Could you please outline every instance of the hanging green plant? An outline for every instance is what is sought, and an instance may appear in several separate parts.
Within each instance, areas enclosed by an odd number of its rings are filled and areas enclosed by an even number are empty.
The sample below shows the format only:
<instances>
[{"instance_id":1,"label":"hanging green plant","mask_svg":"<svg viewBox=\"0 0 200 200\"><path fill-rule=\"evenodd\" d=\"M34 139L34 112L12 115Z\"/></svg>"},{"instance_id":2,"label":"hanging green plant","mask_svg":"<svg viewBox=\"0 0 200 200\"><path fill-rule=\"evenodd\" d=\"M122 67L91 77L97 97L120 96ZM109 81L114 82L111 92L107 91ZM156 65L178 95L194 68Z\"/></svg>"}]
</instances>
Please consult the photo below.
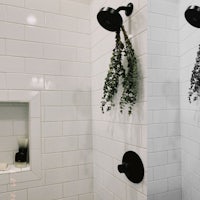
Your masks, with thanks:
<instances>
[{"instance_id":1,"label":"hanging green plant","mask_svg":"<svg viewBox=\"0 0 200 200\"><path fill-rule=\"evenodd\" d=\"M114 97L117 92L120 81L120 77L121 78L123 90L122 95L119 102L120 106L120 112L122 113L125 106L128 105L128 112L129 116L132 112L133 106L136 103L138 91L138 81L137 62L133 48L131 43L125 30L123 26L122 25L121 29L124 35L125 41L125 47L124 45L121 41L120 35L120 31L116 33L116 45L113 51L111 59L111 64L110 62L108 73L105 79L105 81L103 89L103 95L101 103L101 107L103 114L105 105L107 107L107 111L111 110L111 108L115 106L115 104L113 100ZM127 69L126 71L122 64L122 59L123 55L127 60Z\"/></svg>"},{"instance_id":2,"label":"hanging green plant","mask_svg":"<svg viewBox=\"0 0 200 200\"><path fill-rule=\"evenodd\" d=\"M138 90L138 76L137 61L135 55L134 50L126 32L124 28L124 26L121 27L125 40L125 47L124 51L125 55L124 56L126 57L128 65L127 66L127 72L123 80L122 84L123 88L123 92L120 101L120 112L122 113L125 106L126 105L128 105L128 114L130 115L132 112L133 107L137 100Z\"/></svg>"},{"instance_id":3,"label":"hanging green plant","mask_svg":"<svg viewBox=\"0 0 200 200\"><path fill-rule=\"evenodd\" d=\"M121 43L120 32L121 31L117 32L116 33L116 45L114 49L113 48L112 56L110 62L108 73L106 79L105 77L105 81L103 89L103 95L101 105L102 112L104 113L104 107L107 106L107 111L111 110L111 108L115 106L113 99L115 95L117 92L118 84L119 86L119 81L120 77L123 77L123 79L125 75L125 71L122 64L122 53L124 46L122 42Z\"/></svg>"},{"instance_id":4,"label":"hanging green plant","mask_svg":"<svg viewBox=\"0 0 200 200\"><path fill-rule=\"evenodd\" d=\"M189 101L191 104L192 100L195 101L200 97L200 44L199 46L199 51L197 52L197 56L195 65L193 70L192 73L191 80L190 78L191 85L189 89Z\"/></svg>"}]
</instances>

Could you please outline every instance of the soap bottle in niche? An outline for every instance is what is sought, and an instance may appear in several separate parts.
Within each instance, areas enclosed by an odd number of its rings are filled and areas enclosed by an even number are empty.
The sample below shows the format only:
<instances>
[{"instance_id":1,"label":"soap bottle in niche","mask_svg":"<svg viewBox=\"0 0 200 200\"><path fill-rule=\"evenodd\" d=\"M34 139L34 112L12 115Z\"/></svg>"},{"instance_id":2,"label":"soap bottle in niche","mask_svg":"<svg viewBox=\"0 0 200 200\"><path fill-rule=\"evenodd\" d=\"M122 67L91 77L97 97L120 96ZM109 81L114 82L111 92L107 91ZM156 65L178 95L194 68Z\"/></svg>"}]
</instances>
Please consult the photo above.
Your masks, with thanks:
<instances>
[{"instance_id":1,"label":"soap bottle in niche","mask_svg":"<svg viewBox=\"0 0 200 200\"><path fill-rule=\"evenodd\" d=\"M15 154L15 167L22 168L27 166L27 163L28 159L27 161L28 145L28 138L19 138L18 140L19 150L20 151Z\"/></svg>"}]
</instances>

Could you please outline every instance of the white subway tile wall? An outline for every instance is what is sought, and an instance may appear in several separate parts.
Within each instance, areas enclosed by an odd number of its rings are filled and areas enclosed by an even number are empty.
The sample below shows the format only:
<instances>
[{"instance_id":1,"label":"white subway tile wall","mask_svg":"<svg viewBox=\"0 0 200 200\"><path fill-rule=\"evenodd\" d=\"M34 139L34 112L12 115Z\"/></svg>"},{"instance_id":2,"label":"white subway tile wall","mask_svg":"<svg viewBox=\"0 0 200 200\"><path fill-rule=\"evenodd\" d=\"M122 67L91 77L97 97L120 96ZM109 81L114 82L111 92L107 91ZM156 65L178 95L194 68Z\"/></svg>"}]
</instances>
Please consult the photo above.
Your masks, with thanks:
<instances>
[{"instance_id":1,"label":"white subway tile wall","mask_svg":"<svg viewBox=\"0 0 200 200\"><path fill-rule=\"evenodd\" d=\"M148 29L149 33L148 40L148 87L148 101L147 106L149 118L148 121L148 186L147 188L148 192L148 200L181 200L181 140L179 124L179 113L180 109L179 94L179 26L178 15L179 3L178 1L158 0L150 0L149 2L148 17Z\"/></svg>"},{"instance_id":2,"label":"white subway tile wall","mask_svg":"<svg viewBox=\"0 0 200 200\"><path fill-rule=\"evenodd\" d=\"M200 41L198 29L190 25L184 18L183 14L187 8L191 5L196 5L200 6L198 1L193 0L191 1L181 1L179 14L180 16L179 26L180 34L180 97L181 110L180 115L180 125L182 142L181 146L182 164L182 200L193 199L198 199L200 195L200 186L197 181L200 179L199 167L200 161L200 156L199 152L200 144L200 138L199 131L200 133L199 114L199 107L198 102L194 102L190 104L188 100L188 93L190 85L190 80L197 56L197 52L199 48Z\"/></svg>"},{"instance_id":3,"label":"white subway tile wall","mask_svg":"<svg viewBox=\"0 0 200 200\"><path fill-rule=\"evenodd\" d=\"M91 4L91 47L92 75L92 126L93 142L94 176L94 200L134 200L147 200L147 189L146 171L144 180L139 184L133 184L126 178L124 174L120 174L117 169L117 165L121 163L124 152L131 150L137 152L142 158L146 170L147 163L146 161L147 147L146 140L147 136L146 127L147 120L146 117L147 115L145 95L146 87L146 78L143 71L146 71L147 64L140 69L141 75L141 84L140 88L145 88L140 91L139 100L134 108L133 115L129 117L126 110L122 116L117 105L114 110L109 113L102 114L100 106L101 100L103 93L103 85L106 75L114 46L115 38L115 33L109 32L103 29L98 23L96 19L96 15L101 8L105 6L116 8L122 5L126 5L131 1L134 5L134 13L130 18L124 17L124 13L120 12L124 19L125 26L129 34L133 35L132 41L140 67L145 62L147 55L147 0L134 0L128 1L116 0L111 2L107 0L93 0Z\"/></svg>"},{"instance_id":4,"label":"white subway tile wall","mask_svg":"<svg viewBox=\"0 0 200 200\"><path fill-rule=\"evenodd\" d=\"M41 115L41 140L34 143L42 143L42 162L38 164L42 166L42 176L40 180L35 180L30 176L30 181L23 181L25 175L14 174L15 181L6 174L0 176L0 200L7 200L15 197L16 200L141 200L199 200L200 192L199 180L200 150L199 121L198 103L189 104L187 95L190 82L190 75L193 68L200 40L198 30L192 27L185 21L184 16L185 9L191 4L199 4L197 0L180 1L158 0L118 0L112 1L102 0L0 0L0 101L11 98L14 94L15 99L27 98L27 91L32 95L36 90L41 92L41 107L33 112L33 116ZM96 15L102 6L109 6L115 8L130 2L134 3L134 14L128 19L122 11L125 27L133 37L132 42L139 62L140 84L139 102L134 107L133 116L129 117L125 112L122 116L117 107L109 113L102 114L100 107L103 85L115 40L115 34L104 30L97 22ZM143 182L137 185L130 183L123 174L118 174L117 167L121 162L123 154L130 150L137 152L141 157L145 167L145 176ZM9 120L0 124L1 130L1 151L7 142L14 135L23 135L26 131L24 121L16 120L11 124ZM6 152L0 155L0 161L13 162L12 153ZM36 134L40 127L35 127ZM10 144L5 147L10 151ZM29 126L35 126L34 122Z\"/></svg>"},{"instance_id":5,"label":"white subway tile wall","mask_svg":"<svg viewBox=\"0 0 200 200\"><path fill-rule=\"evenodd\" d=\"M13 97L17 100L23 98L25 102L27 97L23 91L30 91L30 95L39 89L41 96L41 107L32 111L35 117L41 116L41 137L35 144L42 144L42 162L37 164L42 166L42 176L40 180L33 180L31 176L28 181L23 181L26 174L22 175L12 175L15 179L10 179L8 174L0 175L0 200L7 200L13 199L20 200L93 200L93 174L92 151L91 120L91 86L90 79L91 75L90 58L90 38L89 1L49 0L0 0L0 90L0 100L4 100ZM28 128L24 121L17 118L13 121L8 120L3 123L0 121L1 133L1 150L8 140L13 141L11 137L22 135L26 133ZM0 162L4 162L13 163L13 153L5 152L0 154ZM36 127L34 122L29 126L34 126L35 134L38 134L39 127ZM9 151L11 145L6 145ZM16 146L16 139L12 148ZM71 188L74 184L78 187Z\"/></svg>"}]
</instances>

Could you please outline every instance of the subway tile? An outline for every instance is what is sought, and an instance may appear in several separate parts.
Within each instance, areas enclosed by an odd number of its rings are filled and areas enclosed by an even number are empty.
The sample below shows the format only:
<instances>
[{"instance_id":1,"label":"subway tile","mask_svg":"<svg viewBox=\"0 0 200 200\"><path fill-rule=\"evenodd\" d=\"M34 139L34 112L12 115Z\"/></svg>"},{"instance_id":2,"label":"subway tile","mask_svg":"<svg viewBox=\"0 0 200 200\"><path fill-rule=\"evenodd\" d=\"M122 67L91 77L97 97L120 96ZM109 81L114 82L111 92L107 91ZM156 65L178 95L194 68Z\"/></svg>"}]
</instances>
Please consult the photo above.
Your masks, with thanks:
<instances>
[{"instance_id":1,"label":"subway tile","mask_svg":"<svg viewBox=\"0 0 200 200\"><path fill-rule=\"evenodd\" d=\"M45 139L45 153L62 152L73 150L77 150L78 148L78 138L73 136L65 136L67 137L63 137L49 138Z\"/></svg>"},{"instance_id":2,"label":"subway tile","mask_svg":"<svg viewBox=\"0 0 200 200\"><path fill-rule=\"evenodd\" d=\"M10 192L2 193L1 192L0 197L2 200L6 199L4 200L9 199L13 197L16 197L16 200L26 200L27 198L27 190L21 190L14 192Z\"/></svg>"},{"instance_id":3,"label":"subway tile","mask_svg":"<svg viewBox=\"0 0 200 200\"><path fill-rule=\"evenodd\" d=\"M26 24L33 25L44 26L44 14L42 12L38 11L32 10L16 7L6 6L6 21L11 22L13 22L21 24Z\"/></svg>"},{"instance_id":4,"label":"subway tile","mask_svg":"<svg viewBox=\"0 0 200 200\"><path fill-rule=\"evenodd\" d=\"M72 166L74 167L67 167L63 168L51 169L47 170L45 174L46 174L46 183L49 184L59 183L72 181L77 180L78 176L78 167Z\"/></svg>"},{"instance_id":5,"label":"subway tile","mask_svg":"<svg viewBox=\"0 0 200 200\"><path fill-rule=\"evenodd\" d=\"M166 41L167 33L165 29L161 28L152 27L151 30L151 39L155 41L159 41L162 42Z\"/></svg>"},{"instance_id":6,"label":"subway tile","mask_svg":"<svg viewBox=\"0 0 200 200\"><path fill-rule=\"evenodd\" d=\"M168 188L167 179L166 180L165 179L161 180L160 180L147 183L149 184L148 193L149 194L155 194L160 193L167 192Z\"/></svg>"},{"instance_id":7,"label":"subway tile","mask_svg":"<svg viewBox=\"0 0 200 200\"><path fill-rule=\"evenodd\" d=\"M93 158L93 154L91 150L80 150L79 153L79 163L82 164L88 163L92 163Z\"/></svg>"},{"instance_id":8,"label":"subway tile","mask_svg":"<svg viewBox=\"0 0 200 200\"><path fill-rule=\"evenodd\" d=\"M167 18L166 16L162 14L152 13L148 13L149 17L149 25L151 26L163 28L166 26L166 18Z\"/></svg>"},{"instance_id":9,"label":"subway tile","mask_svg":"<svg viewBox=\"0 0 200 200\"><path fill-rule=\"evenodd\" d=\"M26 26L25 29L25 39L29 41L32 41L46 43L58 44L60 41L59 31L57 30L50 29L38 27L32 26Z\"/></svg>"},{"instance_id":10,"label":"subway tile","mask_svg":"<svg viewBox=\"0 0 200 200\"><path fill-rule=\"evenodd\" d=\"M44 91L43 93L42 91L41 99L42 105L47 106L57 106L61 105L61 103L62 95L60 91Z\"/></svg>"},{"instance_id":11,"label":"subway tile","mask_svg":"<svg viewBox=\"0 0 200 200\"><path fill-rule=\"evenodd\" d=\"M7 192L7 185L1 185L0 192L3 193Z\"/></svg>"},{"instance_id":12,"label":"subway tile","mask_svg":"<svg viewBox=\"0 0 200 200\"><path fill-rule=\"evenodd\" d=\"M181 161L181 151L179 150L169 150L168 153L168 163L176 163Z\"/></svg>"},{"instance_id":13,"label":"subway tile","mask_svg":"<svg viewBox=\"0 0 200 200\"><path fill-rule=\"evenodd\" d=\"M82 62L90 62L90 50L85 48L78 48L77 51L77 61Z\"/></svg>"},{"instance_id":14,"label":"subway tile","mask_svg":"<svg viewBox=\"0 0 200 200\"><path fill-rule=\"evenodd\" d=\"M78 200L79 197L77 196L72 196L74 197L62 198L62 200Z\"/></svg>"},{"instance_id":15,"label":"subway tile","mask_svg":"<svg viewBox=\"0 0 200 200\"><path fill-rule=\"evenodd\" d=\"M60 122L43 122L42 127L43 132L42 130L43 137L51 137L62 136L62 123Z\"/></svg>"},{"instance_id":16,"label":"subway tile","mask_svg":"<svg viewBox=\"0 0 200 200\"><path fill-rule=\"evenodd\" d=\"M0 155L0 159L1 161L9 164L13 164L13 152L1 152ZM2 182L1 185L2 187ZM6 188L7 190L7 187Z\"/></svg>"},{"instance_id":17,"label":"subway tile","mask_svg":"<svg viewBox=\"0 0 200 200\"><path fill-rule=\"evenodd\" d=\"M14 135L21 136L23 136L27 134L28 130L28 123L27 119L25 120L14 120L13 125L13 127Z\"/></svg>"},{"instance_id":18,"label":"subway tile","mask_svg":"<svg viewBox=\"0 0 200 200\"><path fill-rule=\"evenodd\" d=\"M61 153L57 153L53 154L44 154L42 157L42 168L46 170L47 169L53 169L62 167L62 157Z\"/></svg>"},{"instance_id":19,"label":"subway tile","mask_svg":"<svg viewBox=\"0 0 200 200\"><path fill-rule=\"evenodd\" d=\"M65 45L74 46L78 47L89 48L90 46L90 40L89 35L85 34L82 34L73 32L65 31L61 31L61 43Z\"/></svg>"},{"instance_id":20,"label":"subway tile","mask_svg":"<svg viewBox=\"0 0 200 200\"><path fill-rule=\"evenodd\" d=\"M6 38L15 39L24 40L24 25L17 24L4 22L2 22L4 21L0 22L0 28L1 26L0 33L0 37L2 38Z\"/></svg>"},{"instance_id":21,"label":"subway tile","mask_svg":"<svg viewBox=\"0 0 200 200\"><path fill-rule=\"evenodd\" d=\"M83 33L88 33L89 35L90 31L90 21L89 20L81 19L77 19L77 28L78 32Z\"/></svg>"},{"instance_id":22,"label":"subway tile","mask_svg":"<svg viewBox=\"0 0 200 200\"><path fill-rule=\"evenodd\" d=\"M79 149L92 149L92 135L82 135L80 136L79 137Z\"/></svg>"},{"instance_id":23,"label":"subway tile","mask_svg":"<svg viewBox=\"0 0 200 200\"><path fill-rule=\"evenodd\" d=\"M116 178L112 175L109 174L105 172L104 175L104 181L103 183L106 188L112 192L116 194L116 196L120 198L120 199L124 199L126 195L126 187L125 183Z\"/></svg>"},{"instance_id":24,"label":"subway tile","mask_svg":"<svg viewBox=\"0 0 200 200\"><path fill-rule=\"evenodd\" d=\"M89 106L78 106L77 109L77 119L80 120L91 120L92 117L91 112L91 107Z\"/></svg>"},{"instance_id":25,"label":"subway tile","mask_svg":"<svg viewBox=\"0 0 200 200\"><path fill-rule=\"evenodd\" d=\"M10 40L6 40L6 51L7 55L17 56L28 57L36 57L41 58L43 55L43 46L41 44L32 42L22 41Z\"/></svg>"},{"instance_id":26,"label":"subway tile","mask_svg":"<svg viewBox=\"0 0 200 200\"><path fill-rule=\"evenodd\" d=\"M148 155L148 159L149 167L152 166L164 165L167 164L167 152L156 152L154 153L149 153Z\"/></svg>"},{"instance_id":27,"label":"subway tile","mask_svg":"<svg viewBox=\"0 0 200 200\"><path fill-rule=\"evenodd\" d=\"M83 92L86 91L90 91L91 89L91 87L90 78L86 77L77 77L57 76L45 76L45 89L50 90L57 90L74 91L79 91Z\"/></svg>"},{"instance_id":28,"label":"subway tile","mask_svg":"<svg viewBox=\"0 0 200 200\"><path fill-rule=\"evenodd\" d=\"M85 19L89 19L89 5L83 4L76 2L61 0L61 12L63 15L67 15L80 18Z\"/></svg>"},{"instance_id":29,"label":"subway tile","mask_svg":"<svg viewBox=\"0 0 200 200\"><path fill-rule=\"evenodd\" d=\"M90 194L79 195L79 200L93 200L93 194L92 193Z\"/></svg>"},{"instance_id":30,"label":"subway tile","mask_svg":"<svg viewBox=\"0 0 200 200\"><path fill-rule=\"evenodd\" d=\"M63 165L66 166L70 166L79 165L79 151L67 151L69 152L64 152L63 155Z\"/></svg>"},{"instance_id":31,"label":"subway tile","mask_svg":"<svg viewBox=\"0 0 200 200\"><path fill-rule=\"evenodd\" d=\"M0 74L0 87L1 89L5 89L6 87L6 78L5 74L1 73Z\"/></svg>"},{"instance_id":32,"label":"subway tile","mask_svg":"<svg viewBox=\"0 0 200 200\"><path fill-rule=\"evenodd\" d=\"M62 94L62 105L75 105L79 106L82 105L87 106L91 105L91 93L89 92L73 92L63 91Z\"/></svg>"},{"instance_id":33,"label":"subway tile","mask_svg":"<svg viewBox=\"0 0 200 200\"><path fill-rule=\"evenodd\" d=\"M178 190L179 189L180 191L181 187L181 185L182 179L181 181L181 176L176 176L178 177L173 177L168 179L169 190Z\"/></svg>"},{"instance_id":34,"label":"subway tile","mask_svg":"<svg viewBox=\"0 0 200 200\"><path fill-rule=\"evenodd\" d=\"M91 126L90 121L80 121L76 120L78 121L64 121L63 124L63 135L81 135L90 134L91 132Z\"/></svg>"},{"instance_id":35,"label":"subway tile","mask_svg":"<svg viewBox=\"0 0 200 200\"><path fill-rule=\"evenodd\" d=\"M93 176L93 165L89 164L87 165L80 165L79 168L79 179L83 179L92 178Z\"/></svg>"},{"instance_id":36,"label":"subway tile","mask_svg":"<svg viewBox=\"0 0 200 200\"><path fill-rule=\"evenodd\" d=\"M55 60L35 59L37 58L26 58L25 61L25 71L26 73L41 74L51 74L55 75L60 74L60 65L59 61Z\"/></svg>"},{"instance_id":37,"label":"subway tile","mask_svg":"<svg viewBox=\"0 0 200 200\"><path fill-rule=\"evenodd\" d=\"M181 175L181 164L179 163L172 163L174 164L170 164L166 166L166 173L168 177L179 176Z\"/></svg>"},{"instance_id":38,"label":"subway tile","mask_svg":"<svg viewBox=\"0 0 200 200\"><path fill-rule=\"evenodd\" d=\"M36 10L40 10L49 12L58 13L59 13L60 5L58 0L43 0L42 2L39 0L26 0L25 4L27 8L30 8Z\"/></svg>"},{"instance_id":39,"label":"subway tile","mask_svg":"<svg viewBox=\"0 0 200 200\"><path fill-rule=\"evenodd\" d=\"M1 0L1 3L9 5L14 6L24 7L24 0Z\"/></svg>"},{"instance_id":40,"label":"subway tile","mask_svg":"<svg viewBox=\"0 0 200 200\"><path fill-rule=\"evenodd\" d=\"M24 70L24 59L22 58L11 56L0 56L0 63L1 61L0 70L2 72L22 72L23 74Z\"/></svg>"},{"instance_id":41,"label":"subway tile","mask_svg":"<svg viewBox=\"0 0 200 200\"><path fill-rule=\"evenodd\" d=\"M52 185L46 186L41 187L33 188L28 189L28 199L32 200L36 199L41 200L45 199L44 198L45 195L45 198L53 199L57 199L62 197L62 185L60 184L56 185Z\"/></svg>"},{"instance_id":42,"label":"subway tile","mask_svg":"<svg viewBox=\"0 0 200 200\"><path fill-rule=\"evenodd\" d=\"M49 106L51 107L46 107L45 110L45 121L52 121L69 120L75 120L76 118L76 113L77 115L76 108L73 106L67 106L63 107L59 106L55 107L56 106Z\"/></svg>"},{"instance_id":43,"label":"subway tile","mask_svg":"<svg viewBox=\"0 0 200 200\"><path fill-rule=\"evenodd\" d=\"M165 55L166 55L166 43L164 42L150 41L149 42L148 49L150 54Z\"/></svg>"},{"instance_id":44,"label":"subway tile","mask_svg":"<svg viewBox=\"0 0 200 200\"><path fill-rule=\"evenodd\" d=\"M90 76L90 72L91 68L90 63L75 62L63 61L61 63L61 72L63 75L72 76L81 76L81 77L83 76L88 77Z\"/></svg>"},{"instance_id":45,"label":"subway tile","mask_svg":"<svg viewBox=\"0 0 200 200\"><path fill-rule=\"evenodd\" d=\"M0 39L0 54L5 54L6 52L6 43L5 39Z\"/></svg>"},{"instance_id":46,"label":"subway tile","mask_svg":"<svg viewBox=\"0 0 200 200\"><path fill-rule=\"evenodd\" d=\"M177 16L178 12L177 14L177 7L176 2L171 2L173 1L168 2L156 0L152 1L151 0L150 10L153 12L161 14L173 16Z\"/></svg>"},{"instance_id":47,"label":"subway tile","mask_svg":"<svg viewBox=\"0 0 200 200\"><path fill-rule=\"evenodd\" d=\"M159 194L156 194L155 197L156 200L162 199L166 200L171 199L181 199L182 195L182 194L181 190L173 190L175 191L171 191Z\"/></svg>"},{"instance_id":48,"label":"subway tile","mask_svg":"<svg viewBox=\"0 0 200 200\"><path fill-rule=\"evenodd\" d=\"M73 182L64 183L63 192L64 190L64 197L68 197L78 195L78 182L73 181Z\"/></svg>"},{"instance_id":49,"label":"subway tile","mask_svg":"<svg viewBox=\"0 0 200 200\"><path fill-rule=\"evenodd\" d=\"M77 31L78 23L77 19L72 17L60 15L50 13L46 13L45 16L45 26L49 27L50 28L62 29L70 31Z\"/></svg>"},{"instance_id":50,"label":"subway tile","mask_svg":"<svg viewBox=\"0 0 200 200\"><path fill-rule=\"evenodd\" d=\"M150 124L148 128L149 134L148 138L149 137L150 138L154 138L159 137L157 138L162 137L166 137L167 135L167 130L168 132L167 125L165 124L151 124L151 126Z\"/></svg>"},{"instance_id":51,"label":"subway tile","mask_svg":"<svg viewBox=\"0 0 200 200\"><path fill-rule=\"evenodd\" d=\"M6 152L10 151L17 150L18 146L16 139L17 138L13 136L9 136L7 137L1 137L0 146L0 150L1 152L6 151L4 152L8 151Z\"/></svg>"},{"instance_id":52,"label":"subway tile","mask_svg":"<svg viewBox=\"0 0 200 200\"><path fill-rule=\"evenodd\" d=\"M79 180L78 183L78 193L80 194L84 194L91 193L93 190L93 180L91 179L85 179L83 180Z\"/></svg>"},{"instance_id":53,"label":"subway tile","mask_svg":"<svg viewBox=\"0 0 200 200\"><path fill-rule=\"evenodd\" d=\"M31 75L25 74L10 74L12 73L8 74L7 73L6 78L7 88L10 89L34 89L39 90L44 89L44 82L43 77L38 75L38 76Z\"/></svg>"},{"instance_id":54,"label":"subway tile","mask_svg":"<svg viewBox=\"0 0 200 200\"><path fill-rule=\"evenodd\" d=\"M5 20L6 12L6 8L5 10L6 6L4 5L0 5L0 18L1 20Z\"/></svg>"},{"instance_id":55,"label":"subway tile","mask_svg":"<svg viewBox=\"0 0 200 200\"><path fill-rule=\"evenodd\" d=\"M44 46L44 57L47 59L56 59L61 60L76 61L77 57L77 49L73 47L64 46L58 45L51 45L47 44L45 45Z\"/></svg>"},{"instance_id":56,"label":"subway tile","mask_svg":"<svg viewBox=\"0 0 200 200\"><path fill-rule=\"evenodd\" d=\"M177 30L179 26L179 23L177 17L167 16L166 19L166 27L170 29L174 29Z\"/></svg>"}]
</instances>

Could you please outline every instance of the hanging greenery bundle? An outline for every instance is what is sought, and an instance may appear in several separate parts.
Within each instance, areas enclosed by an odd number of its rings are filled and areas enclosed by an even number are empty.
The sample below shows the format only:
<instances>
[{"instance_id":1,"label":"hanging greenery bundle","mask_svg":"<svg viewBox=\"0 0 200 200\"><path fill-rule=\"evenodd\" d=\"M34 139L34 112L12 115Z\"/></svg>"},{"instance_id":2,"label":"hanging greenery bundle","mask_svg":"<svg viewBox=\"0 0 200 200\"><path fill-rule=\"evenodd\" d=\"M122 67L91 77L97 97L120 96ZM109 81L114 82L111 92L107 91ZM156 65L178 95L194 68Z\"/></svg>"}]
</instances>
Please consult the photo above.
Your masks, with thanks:
<instances>
[{"instance_id":1,"label":"hanging greenery bundle","mask_svg":"<svg viewBox=\"0 0 200 200\"><path fill-rule=\"evenodd\" d=\"M124 78L125 74L125 71L122 64L122 53L124 46L122 42L121 41L120 35L120 31L116 33L116 45L113 51L109 68L107 76L105 79L105 81L103 91L104 92L103 95L101 105L102 112L104 113L104 107L107 106L107 111L111 110L112 107L116 105L114 104L113 100L114 96L117 92L117 90L119 83L119 78L122 77Z\"/></svg>"},{"instance_id":2,"label":"hanging greenery bundle","mask_svg":"<svg viewBox=\"0 0 200 200\"><path fill-rule=\"evenodd\" d=\"M199 46L199 52L198 50L197 55L196 62L194 68L192 72L191 81L190 79L191 85L189 89L189 101L191 104L192 100L195 101L200 97L200 44ZM194 96L193 98L191 97Z\"/></svg>"},{"instance_id":3,"label":"hanging greenery bundle","mask_svg":"<svg viewBox=\"0 0 200 200\"><path fill-rule=\"evenodd\" d=\"M107 76L106 75L103 91L103 95L101 105L102 111L104 114L104 107L107 106L107 111L111 110L111 108L115 106L113 99L115 95L117 92L120 80L121 77L122 81L122 85L123 89L122 95L120 99L120 112L122 113L125 106L126 105L128 104L128 110L129 116L132 112L132 109L134 104L136 103L138 91L138 81L137 62L132 45L125 30L123 26L121 28L124 35L125 41L125 47L124 45L121 41L120 35L120 31L116 33L116 45L113 51L109 68ZM127 69L126 71L122 64L122 59L123 55L127 60Z\"/></svg>"},{"instance_id":4,"label":"hanging greenery bundle","mask_svg":"<svg viewBox=\"0 0 200 200\"><path fill-rule=\"evenodd\" d=\"M128 104L128 110L129 116L132 112L132 109L134 104L136 103L138 91L138 76L137 61L135 55L134 50L126 32L123 26L121 28L124 35L125 41L125 47L124 52L128 63L127 68L127 72L124 79L122 83L123 87L123 92L120 101L120 111L123 112L123 110L126 104Z\"/></svg>"}]
</instances>

